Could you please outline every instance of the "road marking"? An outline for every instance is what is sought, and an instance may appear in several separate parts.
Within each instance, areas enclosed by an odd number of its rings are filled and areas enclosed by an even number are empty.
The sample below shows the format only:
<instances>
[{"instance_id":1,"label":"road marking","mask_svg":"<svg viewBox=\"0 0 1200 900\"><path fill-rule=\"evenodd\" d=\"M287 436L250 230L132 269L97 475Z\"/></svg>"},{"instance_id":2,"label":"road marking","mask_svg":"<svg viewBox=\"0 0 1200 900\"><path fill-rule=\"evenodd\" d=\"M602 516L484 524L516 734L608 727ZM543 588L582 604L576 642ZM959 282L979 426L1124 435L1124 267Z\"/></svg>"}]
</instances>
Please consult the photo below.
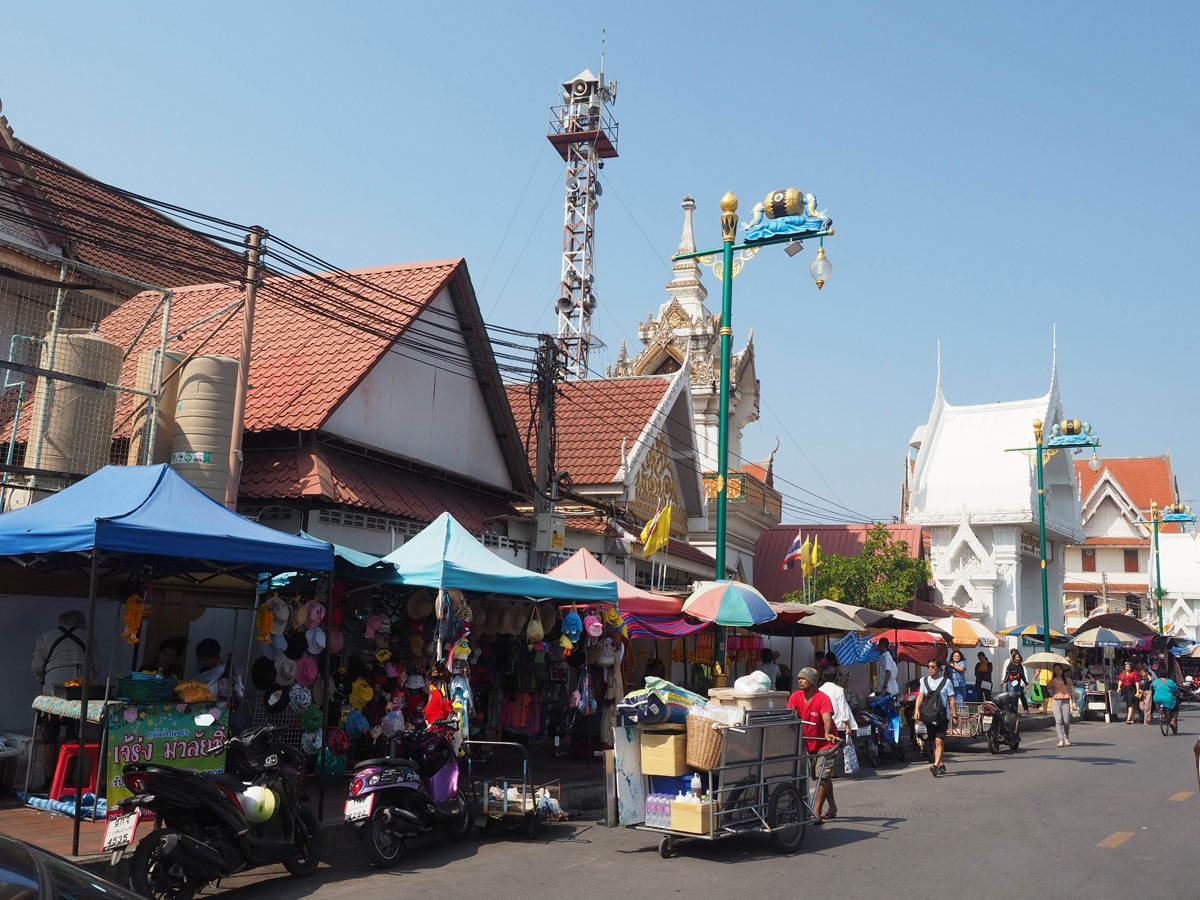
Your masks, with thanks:
<instances>
[{"instance_id":1,"label":"road marking","mask_svg":"<svg viewBox=\"0 0 1200 900\"><path fill-rule=\"evenodd\" d=\"M1119 831L1114 833L1104 840L1097 844L1098 847L1111 848L1115 848L1120 846L1133 836L1133 832L1127 832Z\"/></svg>"},{"instance_id":2,"label":"road marking","mask_svg":"<svg viewBox=\"0 0 1200 900\"><path fill-rule=\"evenodd\" d=\"M1182 791L1171 796L1168 800L1175 802L1181 802L1191 796L1194 792L1190 791Z\"/></svg>"}]
</instances>

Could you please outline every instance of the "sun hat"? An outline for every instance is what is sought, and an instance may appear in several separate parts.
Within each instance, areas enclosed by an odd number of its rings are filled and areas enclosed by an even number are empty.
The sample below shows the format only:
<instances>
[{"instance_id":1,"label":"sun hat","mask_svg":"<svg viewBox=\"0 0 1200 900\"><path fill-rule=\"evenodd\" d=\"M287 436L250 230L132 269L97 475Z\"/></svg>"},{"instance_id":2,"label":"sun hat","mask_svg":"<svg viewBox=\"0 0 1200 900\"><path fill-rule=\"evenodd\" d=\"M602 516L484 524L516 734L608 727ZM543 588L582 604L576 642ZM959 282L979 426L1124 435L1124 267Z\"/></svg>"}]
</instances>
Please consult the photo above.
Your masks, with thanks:
<instances>
[{"instance_id":1,"label":"sun hat","mask_svg":"<svg viewBox=\"0 0 1200 900\"><path fill-rule=\"evenodd\" d=\"M281 711L286 707L288 699L288 687L277 683L270 687L265 693L265 709L268 714L274 714Z\"/></svg>"},{"instance_id":2,"label":"sun hat","mask_svg":"<svg viewBox=\"0 0 1200 900\"><path fill-rule=\"evenodd\" d=\"M426 685L424 677L420 673L412 672L407 677L404 684L404 688L411 690L418 690L424 688Z\"/></svg>"},{"instance_id":3,"label":"sun hat","mask_svg":"<svg viewBox=\"0 0 1200 900\"><path fill-rule=\"evenodd\" d=\"M328 633L328 647L331 652L335 654L340 654L344 647L344 632L340 629L336 628Z\"/></svg>"},{"instance_id":4,"label":"sun hat","mask_svg":"<svg viewBox=\"0 0 1200 900\"><path fill-rule=\"evenodd\" d=\"M377 613L373 613L366 618L365 627L365 636L368 638L373 638L382 621L382 617Z\"/></svg>"},{"instance_id":5,"label":"sun hat","mask_svg":"<svg viewBox=\"0 0 1200 900\"><path fill-rule=\"evenodd\" d=\"M255 688L261 691L267 689L274 684L276 673L275 666L271 659L265 656L260 656L251 667L251 682Z\"/></svg>"},{"instance_id":6,"label":"sun hat","mask_svg":"<svg viewBox=\"0 0 1200 900\"><path fill-rule=\"evenodd\" d=\"M315 659L311 655L306 655L296 662L296 672L295 676L297 684L307 687L311 686L318 676L318 667Z\"/></svg>"},{"instance_id":7,"label":"sun hat","mask_svg":"<svg viewBox=\"0 0 1200 900\"><path fill-rule=\"evenodd\" d=\"M314 705L323 705L327 699L327 687L328 681L319 675L309 689L312 691Z\"/></svg>"},{"instance_id":8,"label":"sun hat","mask_svg":"<svg viewBox=\"0 0 1200 900\"><path fill-rule=\"evenodd\" d=\"M334 728L329 731L327 742L329 748L336 754L343 754L349 749L349 740L345 731L340 728Z\"/></svg>"},{"instance_id":9,"label":"sun hat","mask_svg":"<svg viewBox=\"0 0 1200 900\"><path fill-rule=\"evenodd\" d=\"M314 755L320 752L322 745L322 736L320 730L316 730L303 733L300 742L302 751L306 754Z\"/></svg>"},{"instance_id":10,"label":"sun hat","mask_svg":"<svg viewBox=\"0 0 1200 900\"><path fill-rule=\"evenodd\" d=\"M799 670L797 674L797 679L803 679L816 688L819 684L818 674L815 668L811 667L804 667Z\"/></svg>"},{"instance_id":11,"label":"sun hat","mask_svg":"<svg viewBox=\"0 0 1200 900\"><path fill-rule=\"evenodd\" d=\"M314 599L309 601L305 604L305 608L307 617L307 628L311 629L318 628L323 622L325 618L325 608L321 603Z\"/></svg>"},{"instance_id":12,"label":"sun hat","mask_svg":"<svg viewBox=\"0 0 1200 900\"><path fill-rule=\"evenodd\" d=\"M288 708L295 710L301 710L310 707L312 702L312 695L308 688L299 684L293 684L289 690Z\"/></svg>"},{"instance_id":13,"label":"sun hat","mask_svg":"<svg viewBox=\"0 0 1200 900\"><path fill-rule=\"evenodd\" d=\"M293 608L291 618L291 626L294 628L300 628L304 626L307 620L307 611L306 606L302 603L297 602L296 606Z\"/></svg>"},{"instance_id":14,"label":"sun hat","mask_svg":"<svg viewBox=\"0 0 1200 900\"><path fill-rule=\"evenodd\" d=\"M369 726L365 717L358 710L352 710L347 716L345 724L345 732L348 738L351 742L355 741L368 731Z\"/></svg>"},{"instance_id":15,"label":"sun hat","mask_svg":"<svg viewBox=\"0 0 1200 900\"><path fill-rule=\"evenodd\" d=\"M285 687L294 684L297 666L297 661L285 655L281 655L275 661L276 679L278 684Z\"/></svg>"},{"instance_id":16,"label":"sun hat","mask_svg":"<svg viewBox=\"0 0 1200 900\"><path fill-rule=\"evenodd\" d=\"M276 659L287 647L287 640L285 636L281 634L272 634L270 641L261 648L262 656L270 660Z\"/></svg>"},{"instance_id":17,"label":"sun hat","mask_svg":"<svg viewBox=\"0 0 1200 900\"><path fill-rule=\"evenodd\" d=\"M326 635L323 629L317 628L310 628L306 633L306 640L308 652L313 655L317 655L326 649Z\"/></svg>"},{"instance_id":18,"label":"sun hat","mask_svg":"<svg viewBox=\"0 0 1200 900\"><path fill-rule=\"evenodd\" d=\"M300 728L304 731L311 731L320 730L322 723L322 712L319 706L314 704L304 708L299 717Z\"/></svg>"},{"instance_id":19,"label":"sun hat","mask_svg":"<svg viewBox=\"0 0 1200 900\"><path fill-rule=\"evenodd\" d=\"M290 617L290 608L285 600L276 596L269 601L269 605L272 610L273 616L272 623L270 629L272 634L278 635L284 631Z\"/></svg>"},{"instance_id":20,"label":"sun hat","mask_svg":"<svg viewBox=\"0 0 1200 900\"><path fill-rule=\"evenodd\" d=\"M604 631L604 624L594 615L588 615L584 621L584 627L588 635L592 637L599 637L603 635Z\"/></svg>"},{"instance_id":21,"label":"sun hat","mask_svg":"<svg viewBox=\"0 0 1200 900\"><path fill-rule=\"evenodd\" d=\"M406 606L408 614L411 618L421 620L432 614L434 608L433 597L427 589L421 588L413 593L409 598Z\"/></svg>"},{"instance_id":22,"label":"sun hat","mask_svg":"<svg viewBox=\"0 0 1200 900\"><path fill-rule=\"evenodd\" d=\"M369 683L364 678L359 678L354 681L350 694L349 702L356 710L360 710L371 700L374 695L374 691Z\"/></svg>"},{"instance_id":23,"label":"sun hat","mask_svg":"<svg viewBox=\"0 0 1200 900\"><path fill-rule=\"evenodd\" d=\"M283 652L286 657L297 660L307 652L308 646L304 631L295 631L287 637L287 642L285 650Z\"/></svg>"}]
</instances>

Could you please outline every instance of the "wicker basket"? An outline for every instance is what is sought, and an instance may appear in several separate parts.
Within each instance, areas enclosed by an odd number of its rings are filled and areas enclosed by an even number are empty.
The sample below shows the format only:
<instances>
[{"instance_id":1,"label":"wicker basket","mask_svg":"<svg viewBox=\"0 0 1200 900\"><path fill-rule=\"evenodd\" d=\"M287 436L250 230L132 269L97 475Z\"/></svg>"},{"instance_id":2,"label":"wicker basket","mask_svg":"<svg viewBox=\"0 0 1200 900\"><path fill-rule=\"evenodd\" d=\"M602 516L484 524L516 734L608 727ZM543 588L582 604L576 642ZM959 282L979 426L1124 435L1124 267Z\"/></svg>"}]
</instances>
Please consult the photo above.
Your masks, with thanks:
<instances>
[{"instance_id":1,"label":"wicker basket","mask_svg":"<svg viewBox=\"0 0 1200 900\"><path fill-rule=\"evenodd\" d=\"M723 746L723 727L715 720L689 713L686 719L687 734L686 753L686 763L691 768L707 771L717 767L720 763Z\"/></svg>"},{"instance_id":2,"label":"wicker basket","mask_svg":"<svg viewBox=\"0 0 1200 900\"><path fill-rule=\"evenodd\" d=\"M135 673L130 677L118 677L117 696L130 701L140 703L168 703L174 699L174 690L177 683L175 679L158 680L156 676L143 673Z\"/></svg>"}]
</instances>

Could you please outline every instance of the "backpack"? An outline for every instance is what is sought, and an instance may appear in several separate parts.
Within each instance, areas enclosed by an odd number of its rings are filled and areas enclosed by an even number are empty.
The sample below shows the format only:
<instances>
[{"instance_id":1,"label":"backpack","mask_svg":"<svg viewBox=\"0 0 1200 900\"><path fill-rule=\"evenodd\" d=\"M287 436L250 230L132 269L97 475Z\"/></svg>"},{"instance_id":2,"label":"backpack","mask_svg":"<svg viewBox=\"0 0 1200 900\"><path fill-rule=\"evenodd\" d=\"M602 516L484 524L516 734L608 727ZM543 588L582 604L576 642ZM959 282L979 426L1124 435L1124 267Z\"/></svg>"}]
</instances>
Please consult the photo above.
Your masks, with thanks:
<instances>
[{"instance_id":1,"label":"backpack","mask_svg":"<svg viewBox=\"0 0 1200 900\"><path fill-rule=\"evenodd\" d=\"M923 693L921 712L922 719L927 723L939 723L947 720L947 711L940 692L946 683L947 679L944 675L935 687L930 682L927 675L922 681Z\"/></svg>"}]
</instances>

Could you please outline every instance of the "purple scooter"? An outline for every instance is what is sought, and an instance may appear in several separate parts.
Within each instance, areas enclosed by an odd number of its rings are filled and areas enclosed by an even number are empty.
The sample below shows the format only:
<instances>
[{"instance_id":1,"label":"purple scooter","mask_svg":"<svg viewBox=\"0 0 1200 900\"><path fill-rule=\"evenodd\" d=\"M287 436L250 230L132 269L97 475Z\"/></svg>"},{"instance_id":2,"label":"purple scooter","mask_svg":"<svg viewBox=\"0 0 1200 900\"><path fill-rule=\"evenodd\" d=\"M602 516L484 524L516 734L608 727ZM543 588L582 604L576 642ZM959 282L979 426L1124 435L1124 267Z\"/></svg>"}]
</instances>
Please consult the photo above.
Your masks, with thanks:
<instances>
[{"instance_id":1,"label":"purple scooter","mask_svg":"<svg viewBox=\"0 0 1200 900\"><path fill-rule=\"evenodd\" d=\"M463 839L474 823L475 812L469 798L459 787L459 767L451 739L454 725L447 721L439 721L424 730L405 730L390 742L389 756L364 760L358 764L352 776L345 808L345 822L359 830L372 865L386 869L396 864L408 838L441 827L455 840Z\"/></svg>"}]
</instances>

